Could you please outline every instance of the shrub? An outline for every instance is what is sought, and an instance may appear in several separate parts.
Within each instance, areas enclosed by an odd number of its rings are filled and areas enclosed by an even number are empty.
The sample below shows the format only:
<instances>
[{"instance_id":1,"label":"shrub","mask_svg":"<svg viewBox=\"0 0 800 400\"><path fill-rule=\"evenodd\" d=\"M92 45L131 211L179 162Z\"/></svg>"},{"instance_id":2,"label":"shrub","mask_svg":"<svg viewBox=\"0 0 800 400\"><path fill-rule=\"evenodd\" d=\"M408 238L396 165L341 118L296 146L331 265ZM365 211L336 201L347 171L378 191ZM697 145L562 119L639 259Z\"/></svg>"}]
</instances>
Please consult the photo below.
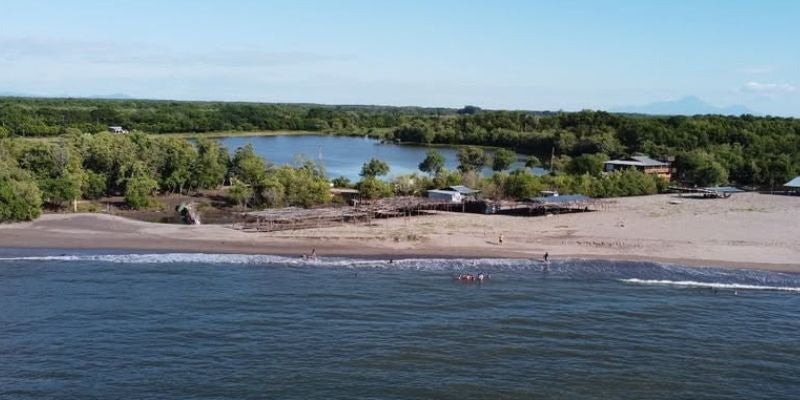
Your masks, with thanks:
<instances>
[{"instance_id":1,"label":"shrub","mask_svg":"<svg viewBox=\"0 0 800 400\"><path fill-rule=\"evenodd\" d=\"M376 178L372 177L368 177L361 180L356 186L363 198L370 199L374 199L391 196L393 193L391 185Z\"/></svg>"},{"instance_id":2,"label":"shrub","mask_svg":"<svg viewBox=\"0 0 800 400\"><path fill-rule=\"evenodd\" d=\"M0 222L21 221L33 220L40 216L42 203L40 190L32 181L18 180L8 175L2 175L0 172Z\"/></svg>"},{"instance_id":3,"label":"shrub","mask_svg":"<svg viewBox=\"0 0 800 400\"><path fill-rule=\"evenodd\" d=\"M140 209L149 207L152 203L151 195L158 188L158 182L147 175L141 175L130 178L127 182L124 197L126 202L131 208Z\"/></svg>"}]
</instances>

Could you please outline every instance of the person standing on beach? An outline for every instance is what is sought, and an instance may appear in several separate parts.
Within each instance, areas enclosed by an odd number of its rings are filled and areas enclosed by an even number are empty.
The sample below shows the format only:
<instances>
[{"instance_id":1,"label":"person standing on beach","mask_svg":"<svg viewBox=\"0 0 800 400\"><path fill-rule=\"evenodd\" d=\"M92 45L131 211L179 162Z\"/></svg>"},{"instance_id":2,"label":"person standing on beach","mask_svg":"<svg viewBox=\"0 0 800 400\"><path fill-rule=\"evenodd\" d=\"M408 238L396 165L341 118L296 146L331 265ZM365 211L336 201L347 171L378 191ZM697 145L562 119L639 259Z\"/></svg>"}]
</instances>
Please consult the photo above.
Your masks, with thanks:
<instances>
[{"instance_id":1,"label":"person standing on beach","mask_svg":"<svg viewBox=\"0 0 800 400\"><path fill-rule=\"evenodd\" d=\"M503 233L499 234L498 240L498 244L501 245L503 244L503 234L501 234Z\"/></svg>"},{"instance_id":2,"label":"person standing on beach","mask_svg":"<svg viewBox=\"0 0 800 400\"><path fill-rule=\"evenodd\" d=\"M546 252L543 257L544 262L549 262L549 254L550 253Z\"/></svg>"}]
</instances>

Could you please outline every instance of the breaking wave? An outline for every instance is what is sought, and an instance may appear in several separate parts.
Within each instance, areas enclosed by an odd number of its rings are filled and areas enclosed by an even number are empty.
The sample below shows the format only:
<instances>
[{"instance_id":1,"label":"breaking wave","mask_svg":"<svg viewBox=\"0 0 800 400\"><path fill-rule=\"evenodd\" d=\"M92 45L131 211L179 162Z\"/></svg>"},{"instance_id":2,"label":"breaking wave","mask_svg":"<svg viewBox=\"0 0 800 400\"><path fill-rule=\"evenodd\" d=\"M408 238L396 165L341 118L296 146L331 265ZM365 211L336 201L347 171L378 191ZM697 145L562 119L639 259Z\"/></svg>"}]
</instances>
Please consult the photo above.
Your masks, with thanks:
<instances>
[{"instance_id":1,"label":"breaking wave","mask_svg":"<svg viewBox=\"0 0 800 400\"><path fill-rule=\"evenodd\" d=\"M632 278L627 279L621 279L622 282L634 284L649 285L657 285L696 288L723 289L732 290L756 290L779 291L800 292L800 287L758 285L734 283L705 282L691 281L652 280L651 280Z\"/></svg>"},{"instance_id":2,"label":"breaking wave","mask_svg":"<svg viewBox=\"0 0 800 400\"><path fill-rule=\"evenodd\" d=\"M182 264L215 265L245 265L253 267L273 267L374 269L392 271L417 271L451 273L484 271L493 274L512 272L534 273L558 279L576 279L594 281L612 280L628 284L651 285L664 285L676 287L729 289L734 290L762 290L800 292L800 274L795 274L743 269L727 269L708 267L699 268L650 262L570 259L556 259L546 266L537 260L490 258L477 259L455 258L412 258L394 259L330 257L322 257L313 259L268 255L188 253L81 254L40 255L0 257L0 264L19 262L25 263L48 262L97 262L123 264Z\"/></svg>"},{"instance_id":3,"label":"breaking wave","mask_svg":"<svg viewBox=\"0 0 800 400\"><path fill-rule=\"evenodd\" d=\"M530 268L535 264L540 270L542 264L524 260L486 258L482 259L409 258L397 259L384 259L329 257L310 258L266 255L189 253L154 253L150 254L111 254L89 255L67 255L0 257L0 262L17 261L91 262L101 262L125 264L160 264L183 263L212 264L265 265L299 266L320 267L350 267L408 269L417 270L457 270L467 268L513 269Z\"/></svg>"}]
</instances>

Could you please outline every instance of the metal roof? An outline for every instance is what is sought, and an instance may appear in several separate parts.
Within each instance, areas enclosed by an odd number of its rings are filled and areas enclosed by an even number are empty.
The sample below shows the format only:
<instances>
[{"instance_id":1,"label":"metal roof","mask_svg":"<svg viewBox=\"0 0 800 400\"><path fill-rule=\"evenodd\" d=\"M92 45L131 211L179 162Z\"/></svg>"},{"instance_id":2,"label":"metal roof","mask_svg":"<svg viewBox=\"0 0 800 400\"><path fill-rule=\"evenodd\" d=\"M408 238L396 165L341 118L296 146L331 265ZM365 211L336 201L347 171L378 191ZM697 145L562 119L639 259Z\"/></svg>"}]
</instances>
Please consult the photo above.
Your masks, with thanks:
<instances>
[{"instance_id":1,"label":"metal roof","mask_svg":"<svg viewBox=\"0 0 800 400\"><path fill-rule=\"evenodd\" d=\"M443 190L434 189L430 190L427 190L427 193L444 194L452 196L454 194L459 193L459 192L448 190Z\"/></svg>"},{"instance_id":2,"label":"metal roof","mask_svg":"<svg viewBox=\"0 0 800 400\"><path fill-rule=\"evenodd\" d=\"M619 165L632 166L668 166L669 164L655 160L649 157L645 156L632 156L627 159L623 160L614 160L606 161L605 164Z\"/></svg>"},{"instance_id":3,"label":"metal roof","mask_svg":"<svg viewBox=\"0 0 800 400\"><path fill-rule=\"evenodd\" d=\"M782 186L787 187L796 188L800 188L800 176L798 176L796 177L785 184Z\"/></svg>"},{"instance_id":4,"label":"metal roof","mask_svg":"<svg viewBox=\"0 0 800 400\"><path fill-rule=\"evenodd\" d=\"M633 156L628 158L641 162L643 166L665 166L669 164L651 158L647 156Z\"/></svg>"},{"instance_id":5,"label":"metal roof","mask_svg":"<svg viewBox=\"0 0 800 400\"><path fill-rule=\"evenodd\" d=\"M532 175L536 176L537 177L541 177L550 174L551 172L550 170L540 167L535 167L531 168Z\"/></svg>"},{"instance_id":6,"label":"metal roof","mask_svg":"<svg viewBox=\"0 0 800 400\"><path fill-rule=\"evenodd\" d=\"M334 194L357 194L361 193L358 190L349 188L332 188L331 187L330 192Z\"/></svg>"},{"instance_id":7,"label":"metal roof","mask_svg":"<svg viewBox=\"0 0 800 400\"><path fill-rule=\"evenodd\" d=\"M547 204L558 204L578 202L582 202L587 201L592 199L588 196L582 195L560 195L558 196L539 197L528 199L531 201L536 203Z\"/></svg>"},{"instance_id":8,"label":"metal roof","mask_svg":"<svg viewBox=\"0 0 800 400\"><path fill-rule=\"evenodd\" d=\"M481 192L479 191L481 190L472 189L468 187L461 185L456 185L454 186L450 186L442 189L440 190L447 191L453 191L458 192L462 194L473 194Z\"/></svg>"},{"instance_id":9,"label":"metal roof","mask_svg":"<svg viewBox=\"0 0 800 400\"><path fill-rule=\"evenodd\" d=\"M720 187L709 187L701 188L708 191L724 193L737 193L744 192L744 190L734 187L727 186L724 186Z\"/></svg>"},{"instance_id":10,"label":"metal roof","mask_svg":"<svg viewBox=\"0 0 800 400\"><path fill-rule=\"evenodd\" d=\"M637 161L621 160L609 160L611 161L607 161L603 164L621 165L632 166L643 166L642 162Z\"/></svg>"}]
</instances>

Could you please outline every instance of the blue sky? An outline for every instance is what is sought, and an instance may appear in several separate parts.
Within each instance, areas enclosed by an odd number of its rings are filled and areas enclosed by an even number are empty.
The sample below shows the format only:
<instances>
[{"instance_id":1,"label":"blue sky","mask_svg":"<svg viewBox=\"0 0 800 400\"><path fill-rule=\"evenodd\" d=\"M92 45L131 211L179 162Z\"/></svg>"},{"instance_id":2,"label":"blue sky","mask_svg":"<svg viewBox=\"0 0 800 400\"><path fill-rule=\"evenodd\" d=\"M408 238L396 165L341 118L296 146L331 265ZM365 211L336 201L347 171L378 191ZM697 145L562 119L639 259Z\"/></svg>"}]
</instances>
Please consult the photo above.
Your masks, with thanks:
<instances>
[{"instance_id":1,"label":"blue sky","mask_svg":"<svg viewBox=\"0 0 800 400\"><path fill-rule=\"evenodd\" d=\"M456 107L471 103L487 108L553 110L606 109L695 95L717 106L741 104L764 114L800 116L800 2L796 1L487 1L180 1L1 1L0 6L0 92L84 96L120 93L143 98L443 106Z\"/></svg>"}]
</instances>

